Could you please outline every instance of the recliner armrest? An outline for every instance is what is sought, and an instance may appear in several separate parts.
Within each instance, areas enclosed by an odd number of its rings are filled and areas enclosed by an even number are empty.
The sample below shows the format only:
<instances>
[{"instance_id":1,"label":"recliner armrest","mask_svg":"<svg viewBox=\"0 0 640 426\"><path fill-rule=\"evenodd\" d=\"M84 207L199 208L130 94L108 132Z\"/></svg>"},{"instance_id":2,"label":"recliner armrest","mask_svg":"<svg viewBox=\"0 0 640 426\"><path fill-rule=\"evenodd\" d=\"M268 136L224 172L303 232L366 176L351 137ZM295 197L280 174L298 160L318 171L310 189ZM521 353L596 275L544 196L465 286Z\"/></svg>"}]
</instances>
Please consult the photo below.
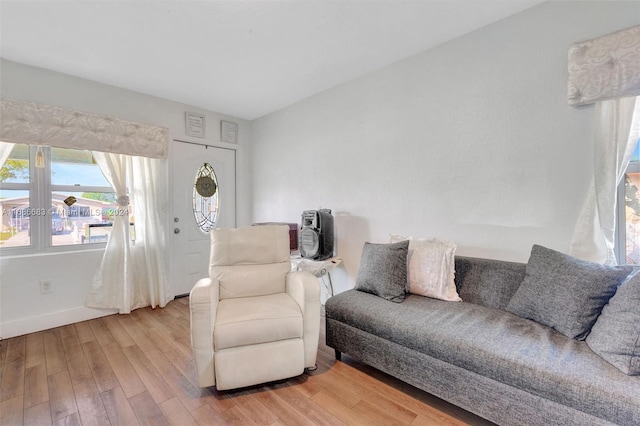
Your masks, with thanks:
<instances>
[{"instance_id":1,"label":"recliner armrest","mask_svg":"<svg viewBox=\"0 0 640 426\"><path fill-rule=\"evenodd\" d=\"M318 346L320 322L320 311L321 307L320 298L320 286L317 278L309 272L303 271L295 271L287 274L286 279L286 291L299 305L303 315L303 339L305 350L305 368L311 368L315 366Z\"/></svg>"},{"instance_id":2,"label":"recliner armrest","mask_svg":"<svg viewBox=\"0 0 640 426\"><path fill-rule=\"evenodd\" d=\"M190 292L191 343L196 367L198 383L200 387L206 387L215 385L214 351L213 334L219 297L219 281L208 278L203 278L198 281Z\"/></svg>"}]
</instances>

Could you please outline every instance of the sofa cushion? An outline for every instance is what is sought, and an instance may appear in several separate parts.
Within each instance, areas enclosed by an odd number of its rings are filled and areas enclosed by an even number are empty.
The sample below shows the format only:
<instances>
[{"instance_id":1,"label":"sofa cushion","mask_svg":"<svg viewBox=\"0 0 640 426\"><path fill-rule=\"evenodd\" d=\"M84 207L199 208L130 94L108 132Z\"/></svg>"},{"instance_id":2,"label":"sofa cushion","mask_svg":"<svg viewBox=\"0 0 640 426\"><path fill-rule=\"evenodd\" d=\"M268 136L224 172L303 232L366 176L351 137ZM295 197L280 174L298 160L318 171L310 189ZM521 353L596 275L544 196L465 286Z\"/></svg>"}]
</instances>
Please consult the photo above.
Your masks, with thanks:
<instances>
[{"instance_id":1,"label":"sofa cushion","mask_svg":"<svg viewBox=\"0 0 640 426\"><path fill-rule=\"evenodd\" d=\"M419 239L391 234L391 243L409 240L408 257L408 275L407 292L419 295L450 301L461 301L455 285L455 266L454 257L457 246L454 242L434 239Z\"/></svg>"},{"instance_id":2,"label":"sofa cushion","mask_svg":"<svg viewBox=\"0 0 640 426\"><path fill-rule=\"evenodd\" d=\"M636 274L622 285L604 308L593 327L591 332L586 340L587 345L596 353L626 374L631 375L640 375L640 274Z\"/></svg>"},{"instance_id":3,"label":"sofa cushion","mask_svg":"<svg viewBox=\"0 0 640 426\"><path fill-rule=\"evenodd\" d=\"M251 226L235 228L215 228L210 230L211 239L210 260L210 266L216 266L268 264L290 261L289 229L287 225L270 225L268 226Z\"/></svg>"},{"instance_id":4,"label":"sofa cushion","mask_svg":"<svg viewBox=\"0 0 640 426\"><path fill-rule=\"evenodd\" d=\"M456 256L455 261L455 281L458 292L463 301L504 310L522 282L525 275L526 264L498 260Z\"/></svg>"},{"instance_id":5,"label":"sofa cushion","mask_svg":"<svg viewBox=\"0 0 640 426\"><path fill-rule=\"evenodd\" d=\"M409 240L399 242L390 244L377 244L365 242L362 253L360 265L355 284L355 288L362 291L374 294L388 300L399 303L403 301L406 295L407 273L407 259Z\"/></svg>"},{"instance_id":6,"label":"sofa cushion","mask_svg":"<svg viewBox=\"0 0 640 426\"><path fill-rule=\"evenodd\" d=\"M216 351L229 348L303 337L303 324L302 315L299 305L287 293L280 293L271 295L241 298L224 299L219 302L216 318L214 334L214 347Z\"/></svg>"},{"instance_id":7,"label":"sofa cushion","mask_svg":"<svg viewBox=\"0 0 640 426\"><path fill-rule=\"evenodd\" d=\"M625 266L612 267L577 259L565 254L534 244L526 269L525 278L507 306L506 310L519 316L533 320L553 328L568 337L584 341L604 306L615 293L618 286L631 272L632 268Z\"/></svg>"},{"instance_id":8,"label":"sofa cushion","mask_svg":"<svg viewBox=\"0 0 640 426\"><path fill-rule=\"evenodd\" d=\"M589 349L585 342L570 339L547 327L503 311L469 303L452 303L410 294L402 304L389 304L378 298L353 289L329 299L326 304L326 317L372 334L395 343L527 392L602 418L636 418L637 408L640 403L640 383L637 378L623 374Z\"/></svg>"},{"instance_id":9,"label":"sofa cushion","mask_svg":"<svg viewBox=\"0 0 640 426\"><path fill-rule=\"evenodd\" d=\"M226 266L214 266L210 268L210 277L215 280L218 280L220 288L220 299L257 296L279 293L283 293L285 289L286 275L291 272L291 262L284 262L260 265Z\"/></svg>"}]
</instances>

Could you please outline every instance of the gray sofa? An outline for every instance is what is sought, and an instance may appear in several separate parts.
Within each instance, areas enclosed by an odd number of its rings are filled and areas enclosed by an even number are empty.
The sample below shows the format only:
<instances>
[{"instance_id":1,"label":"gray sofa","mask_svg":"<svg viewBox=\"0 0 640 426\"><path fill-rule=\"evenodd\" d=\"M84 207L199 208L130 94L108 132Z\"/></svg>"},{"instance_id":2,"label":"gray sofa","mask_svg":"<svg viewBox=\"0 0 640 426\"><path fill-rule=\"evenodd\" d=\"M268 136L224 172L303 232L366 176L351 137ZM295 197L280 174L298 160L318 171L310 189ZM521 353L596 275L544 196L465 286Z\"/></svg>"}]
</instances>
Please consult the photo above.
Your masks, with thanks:
<instances>
[{"instance_id":1,"label":"gray sofa","mask_svg":"<svg viewBox=\"0 0 640 426\"><path fill-rule=\"evenodd\" d=\"M525 264L465 257L455 257L456 288L464 302L448 302L410 294L402 303L393 303L375 295L356 290L349 290L326 301L326 344L335 349L337 359L344 353L434 395L498 424L511 425L532 425L571 424L590 425L607 424L640 425L640 377L626 375L593 352L584 341L571 339L544 325L510 314L505 308L525 276Z\"/></svg>"}]
</instances>

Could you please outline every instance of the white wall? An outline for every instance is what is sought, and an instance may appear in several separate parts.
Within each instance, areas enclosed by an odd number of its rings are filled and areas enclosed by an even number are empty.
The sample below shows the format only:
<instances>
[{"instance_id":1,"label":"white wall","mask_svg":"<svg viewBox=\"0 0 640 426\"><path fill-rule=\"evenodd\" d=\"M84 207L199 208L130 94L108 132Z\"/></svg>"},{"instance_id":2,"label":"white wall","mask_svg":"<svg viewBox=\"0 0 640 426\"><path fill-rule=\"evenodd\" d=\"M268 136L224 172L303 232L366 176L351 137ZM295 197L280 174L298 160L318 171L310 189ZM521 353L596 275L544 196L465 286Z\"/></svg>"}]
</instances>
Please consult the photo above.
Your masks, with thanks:
<instances>
[{"instance_id":1,"label":"white wall","mask_svg":"<svg viewBox=\"0 0 640 426\"><path fill-rule=\"evenodd\" d=\"M149 96L2 59L0 63L0 92L2 96L59 106L86 112L101 113L135 121L169 127L170 141L176 139L237 149L237 221L239 225L249 224L251 219L250 162L250 123L244 120ZM102 249L86 252L0 258L0 337L5 338L112 313L108 311L84 308L84 302L90 283L102 257ZM204 139L185 136L184 115L186 110L205 114L206 130ZM220 143L218 122L222 119L239 123L238 145ZM54 293L40 294L39 281L52 278L54 285ZM172 145L169 156L169 162L174 154ZM171 243L171 234L166 240Z\"/></svg>"},{"instance_id":2,"label":"white wall","mask_svg":"<svg viewBox=\"0 0 640 426\"><path fill-rule=\"evenodd\" d=\"M458 244L457 254L526 262L533 242L567 252L592 171L592 107L570 108L566 101L567 51L570 44L640 23L640 2L552 2L543 4L425 52L261 118L252 123L254 221L299 221L302 210L321 207L333 208L337 224L337 254L345 259L345 267L334 283L339 291L353 286L364 241L387 242L390 233L455 240Z\"/></svg>"}]
</instances>

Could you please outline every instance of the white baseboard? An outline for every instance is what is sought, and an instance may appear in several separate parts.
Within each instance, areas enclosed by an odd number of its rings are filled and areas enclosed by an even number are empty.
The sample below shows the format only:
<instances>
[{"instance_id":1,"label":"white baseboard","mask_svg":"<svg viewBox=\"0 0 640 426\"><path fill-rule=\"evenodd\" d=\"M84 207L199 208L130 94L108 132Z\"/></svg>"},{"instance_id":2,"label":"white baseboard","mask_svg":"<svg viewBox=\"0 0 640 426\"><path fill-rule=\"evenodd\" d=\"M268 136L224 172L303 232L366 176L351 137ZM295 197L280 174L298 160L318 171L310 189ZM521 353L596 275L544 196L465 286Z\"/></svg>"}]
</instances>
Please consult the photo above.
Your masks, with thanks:
<instances>
[{"instance_id":1,"label":"white baseboard","mask_svg":"<svg viewBox=\"0 0 640 426\"><path fill-rule=\"evenodd\" d=\"M3 323L0 323L0 338L5 339L18 336L79 322L110 315L119 312L113 309L96 309L84 307L72 308L74 309L65 310Z\"/></svg>"}]
</instances>

